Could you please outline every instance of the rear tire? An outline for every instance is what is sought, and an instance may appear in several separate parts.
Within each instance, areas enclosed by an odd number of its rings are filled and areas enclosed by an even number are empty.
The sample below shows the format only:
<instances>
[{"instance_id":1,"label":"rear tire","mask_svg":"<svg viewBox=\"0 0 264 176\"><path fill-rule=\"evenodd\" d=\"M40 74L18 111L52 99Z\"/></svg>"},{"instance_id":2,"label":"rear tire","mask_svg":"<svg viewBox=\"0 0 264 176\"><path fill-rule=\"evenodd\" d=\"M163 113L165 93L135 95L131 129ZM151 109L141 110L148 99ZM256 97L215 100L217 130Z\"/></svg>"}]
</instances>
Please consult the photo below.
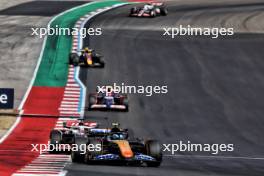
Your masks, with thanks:
<instances>
[{"instance_id":1,"label":"rear tire","mask_svg":"<svg viewBox=\"0 0 264 176\"><path fill-rule=\"evenodd\" d=\"M74 145L77 145L78 146L78 150L76 151L72 151L71 154L72 162L79 163L83 163L84 161L84 157L87 152L88 151L81 151L81 145L87 145L87 138L81 137L75 137L74 140L74 142L75 140ZM84 152L86 153L83 153Z\"/></svg>"},{"instance_id":2,"label":"rear tire","mask_svg":"<svg viewBox=\"0 0 264 176\"><path fill-rule=\"evenodd\" d=\"M97 100L96 96L92 95L89 95L89 105L88 106L90 110L92 106L92 105L96 104Z\"/></svg>"},{"instance_id":3,"label":"rear tire","mask_svg":"<svg viewBox=\"0 0 264 176\"><path fill-rule=\"evenodd\" d=\"M62 139L62 135L60 131L56 130L52 130L50 134L50 145L55 145L53 146L58 145L61 143ZM49 153L58 153L59 151L54 150L54 147L51 151L51 147L49 145Z\"/></svg>"},{"instance_id":4,"label":"rear tire","mask_svg":"<svg viewBox=\"0 0 264 176\"><path fill-rule=\"evenodd\" d=\"M125 111L128 112L129 110L129 104L128 97L125 97L123 100L123 104L125 107Z\"/></svg>"},{"instance_id":5,"label":"rear tire","mask_svg":"<svg viewBox=\"0 0 264 176\"><path fill-rule=\"evenodd\" d=\"M100 68L104 68L105 64L105 63L101 58L100 61L100 65L101 63Z\"/></svg>"},{"instance_id":6,"label":"rear tire","mask_svg":"<svg viewBox=\"0 0 264 176\"><path fill-rule=\"evenodd\" d=\"M95 62L99 64L98 68L99 67L100 68L104 68L105 63L104 62L102 58L100 57L102 56L98 56L96 57L95 58Z\"/></svg>"},{"instance_id":7,"label":"rear tire","mask_svg":"<svg viewBox=\"0 0 264 176\"><path fill-rule=\"evenodd\" d=\"M135 13L137 12L137 7L132 7L134 8L131 8L130 12L130 16L131 16Z\"/></svg>"}]
</instances>

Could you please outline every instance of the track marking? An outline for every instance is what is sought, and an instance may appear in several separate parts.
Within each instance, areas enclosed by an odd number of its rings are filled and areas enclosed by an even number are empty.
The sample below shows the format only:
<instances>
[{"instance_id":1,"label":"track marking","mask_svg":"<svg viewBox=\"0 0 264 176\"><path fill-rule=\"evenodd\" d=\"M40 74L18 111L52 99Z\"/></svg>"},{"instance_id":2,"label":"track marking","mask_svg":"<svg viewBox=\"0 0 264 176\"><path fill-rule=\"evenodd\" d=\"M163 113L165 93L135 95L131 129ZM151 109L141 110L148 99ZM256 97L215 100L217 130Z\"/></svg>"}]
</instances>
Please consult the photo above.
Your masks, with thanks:
<instances>
[{"instance_id":1,"label":"track marking","mask_svg":"<svg viewBox=\"0 0 264 176\"><path fill-rule=\"evenodd\" d=\"M63 93L68 94L80 94L80 92L78 91L67 91L67 90Z\"/></svg>"},{"instance_id":2,"label":"track marking","mask_svg":"<svg viewBox=\"0 0 264 176\"><path fill-rule=\"evenodd\" d=\"M168 157L183 158L192 158L207 159L235 159L250 160L264 160L264 158L262 157L251 157L243 156L239 157L233 156L211 156L195 155L164 155L162 156Z\"/></svg>"},{"instance_id":3,"label":"track marking","mask_svg":"<svg viewBox=\"0 0 264 176\"><path fill-rule=\"evenodd\" d=\"M80 88L74 88L66 87L65 90L79 90L80 92Z\"/></svg>"},{"instance_id":4,"label":"track marking","mask_svg":"<svg viewBox=\"0 0 264 176\"><path fill-rule=\"evenodd\" d=\"M74 119L72 116L76 118L83 117L84 113L84 108L85 102L86 92L86 88L80 80L79 78L80 68L79 66L77 67L70 66L68 72L68 78L64 93L63 99L60 106L59 110L61 116L65 116L65 118L59 118L56 123L54 129L63 129L63 122L68 121ZM53 155L46 153L40 154L37 158L30 163L13 174L13 176L36 176L42 175L49 176L61 175L63 176L67 174L67 171L63 170L66 165L71 161L70 155ZM90 13L82 17L76 22L75 26L83 27L90 19L99 14L110 9L124 5L128 3L119 3L121 4L110 6L112 7L108 7L101 9L97 9L95 13ZM75 52L78 50L82 49L82 39L80 39L80 35L78 32L78 36L73 36L73 40L72 51ZM66 118L70 117L72 118Z\"/></svg>"},{"instance_id":5,"label":"track marking","mask_svg":"<svg viewBox=\"0 0 264 176\"><path fill-rule=\"evenodd\" d=\"M73 94L64 94L64 97L68 97L79 98L80 97L80 93L79 95Z\"/></svg>"},{"instance_id":6,"label":"track marking","mask_svg":"<svg viewBox=\"0 0 264 176\"><path fill-rule=\"evenodd\" d=\"M29 164L12 175L15 176L27 176L32 175L30 176L47 175L65 175L66 173L63 169L71 160L69 155L48 155L44 153L44 154L39 155L39 157L37 158ZM54 162L56 161L56 163L54 166Z\"/></svg>"}]
</instances>

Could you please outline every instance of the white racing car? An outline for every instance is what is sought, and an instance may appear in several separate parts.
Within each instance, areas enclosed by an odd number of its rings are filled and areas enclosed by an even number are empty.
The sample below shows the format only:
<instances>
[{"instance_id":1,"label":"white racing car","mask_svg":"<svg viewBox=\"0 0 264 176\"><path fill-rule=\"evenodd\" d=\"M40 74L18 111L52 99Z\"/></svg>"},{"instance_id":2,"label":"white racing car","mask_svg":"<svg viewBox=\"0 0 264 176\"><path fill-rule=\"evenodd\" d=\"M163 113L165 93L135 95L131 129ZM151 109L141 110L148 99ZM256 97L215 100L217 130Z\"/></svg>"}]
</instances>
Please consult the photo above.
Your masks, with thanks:
<instances>
[{"instance_id":1,"label":"white racing car","mask_svg":"<svg viewBox=\"0 0 264 176\"><path fill-rule=\"evenodd\" d=\"M166 16L168 14L168 10L165 6L164 3L157 3L151 2L146 4L142 7L135 7L131 8L130 15L128 16L135 17L151 17L162 16Z\"/></svg>"}]
</instances>

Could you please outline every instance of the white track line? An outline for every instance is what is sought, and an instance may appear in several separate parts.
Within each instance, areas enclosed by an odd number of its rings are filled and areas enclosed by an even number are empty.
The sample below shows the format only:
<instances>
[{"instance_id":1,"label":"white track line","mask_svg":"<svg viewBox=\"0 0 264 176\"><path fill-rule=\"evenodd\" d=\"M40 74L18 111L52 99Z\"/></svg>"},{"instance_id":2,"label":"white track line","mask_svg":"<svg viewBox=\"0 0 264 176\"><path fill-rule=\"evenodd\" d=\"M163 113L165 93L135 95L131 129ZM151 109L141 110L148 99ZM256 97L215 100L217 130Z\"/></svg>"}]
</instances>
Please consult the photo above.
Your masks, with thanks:
<instances>
[{"instance_id":1,"label":"white track line","mask_svg":"<svg viewBox=\"0 0 264 176\"><path fill-rule=\"evenodd\" d=\"M240 156L242 157L236 156L211 156L195 155L164 155L162 156L169 157L184 158L193 158L208 159L235 159L250 160L264 160L264 158L262 157L254 157Z\"/></svg>"},{"instance_id":2,"label":"white track line","mask_svg":"<svg viewBox=\"0 0 264 176\"><path fill-rule=\"evenodd\" d=\"M84 108L79 108L85 106L86 88L80 80L79 78L80 68L79 66L75 68L71 66L68 73L68 78L65 90L64 91L64 96L59 109L61 115L74 115L78 117L83 117L84 113ZM42 154L33 161L18 171L12 176L21 176L28 175L26 176L47 175L45 176L52 175L66 175L67 171L62 170L70 160L70 156L68 155L62 156L64 155L58 155ZM91 15L91 14L86 15L76 22L76 26L84 27L87 22L96 15L112 8L118 7L126 3L121 4L112 6L113 7L108 7L101 9L97 9L95 13ZM73 46L78 46L79 46L78 50L82 49L83 45L83 41L78 37L73 36ZM56 124L54 129L59 129L63 128L63 122L68 120L72 120L72 118L59 118ZM82 106L78 106L80 102ZM75 47L72 48L73 51ZM31 85L33 85L33 80ZM53 165L55 163L58 165ZM83 5L78 7L85 6ZM77 8L73 8L72 10ZM66 13L67 11L63 12Z\"/></svg>"},{"instance_id":3,"label":"white track line","mask_svg":"<svg viewBox=\"0 0 264 176\"><path fill-rule=\"evenodd\" d=\"M21 112L19 113L23 113L23 111L22 109L28 96L33 85L36 77L37 73L38 70L42 59L45 46L46 46L47 36L45 36L41 51L40 56L39 56L37 64L34 71L33 76L31 80L28 88L24 96L18 109ZM57 18L69 12L85 6L97 3L98 2L90 2L90 3L75 7L67 10L59 14L52 18L50 22L49 21L48 26L50 26L53 21ZM21 114L17 117L17 118L15 123L12 126L0 140L0 144L9 136L18 124L20 122L21 118ZM67 171L65 171L61 170L59 174L60 175L66 175L67 173ZM70 74L75 74L73 73L72 72L72 68L69 73ZM31 174L26 173L28 174L24 174L28 176ZM15 172L13 175L17 175Z\"/></svg>"},{"instance_id":4,"label":"white track line","mask_svg":"<svg viewBox=\"0 0 264 176\"><path fill-rule=\"evenodd\" d=\"M64 101L63 101L61 105L77 105L78 107L78 102Z\"/></svg>"},{"instance_id":5,"label":"white track line","mask_svg":"<svg viewBox=\"0 0 264 176\"><path fill-rule=\"evenodd\" d=\"M76 90L74 91L79 90L80 92L80 88L74 88L66 87L65 90Z\"/></svg>"},{"instance_id":6,"label":"white track line","mask_svg":"<svg viewBox=\"0 0 264 176\"><path fill-rule=\"evenodd\" d=\"M78 94L79 96L80 92L78 91L67 91L67 90L63 93L66 94Z\"/></svg>"}]
</instances>

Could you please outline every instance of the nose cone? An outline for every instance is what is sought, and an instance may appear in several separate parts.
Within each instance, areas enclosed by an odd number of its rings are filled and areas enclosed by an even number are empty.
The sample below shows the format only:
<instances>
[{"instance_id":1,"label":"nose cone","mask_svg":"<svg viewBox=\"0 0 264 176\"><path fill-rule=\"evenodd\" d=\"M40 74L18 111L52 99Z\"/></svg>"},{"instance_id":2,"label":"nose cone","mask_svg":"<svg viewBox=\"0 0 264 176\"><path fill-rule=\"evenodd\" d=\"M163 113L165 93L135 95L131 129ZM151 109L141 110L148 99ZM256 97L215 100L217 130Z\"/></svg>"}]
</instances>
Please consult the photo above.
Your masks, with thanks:
<instances>
[{"instance_id":1,"label":"nose cone","mask_svg":"<svg viewBox=\"0 0 264 176\"><path fill-rule=\"evenodd\" d=\"M124 156L122 157L129 158L133 157L133 152L131 151L124 151L122 155Z\"/></svg>"},{"instance_id":2,"label":"nose cone","mask_svg":"<svg viewBox=\"0 0 264 176\"><path fill-rule=\"evenodd\" d=\"M133 151L132 151L128 141L124 140L119 140L115 141L115 142L119 147L121 154L124 158L129 158L133 157Z\"/></svg>"},{"instance_id":3,"label":"nose cone","mask_svg":"<svg viewBox=\"0 0 264 176\"><path fill-rule=\"evenodd\" d=\"M88 59L88 65L92 65L92 60L90 59Z\"/></svg>"},{"instance_id":4,"label":"nose cone","mask_svg":"<svg viewBox=\"0 0 264 176\"><path fill-rule=\"evenodd\" d=\"M111 104L109 100L106 100L106 105L109 109Z\"/></svg>"}]
</instances>

